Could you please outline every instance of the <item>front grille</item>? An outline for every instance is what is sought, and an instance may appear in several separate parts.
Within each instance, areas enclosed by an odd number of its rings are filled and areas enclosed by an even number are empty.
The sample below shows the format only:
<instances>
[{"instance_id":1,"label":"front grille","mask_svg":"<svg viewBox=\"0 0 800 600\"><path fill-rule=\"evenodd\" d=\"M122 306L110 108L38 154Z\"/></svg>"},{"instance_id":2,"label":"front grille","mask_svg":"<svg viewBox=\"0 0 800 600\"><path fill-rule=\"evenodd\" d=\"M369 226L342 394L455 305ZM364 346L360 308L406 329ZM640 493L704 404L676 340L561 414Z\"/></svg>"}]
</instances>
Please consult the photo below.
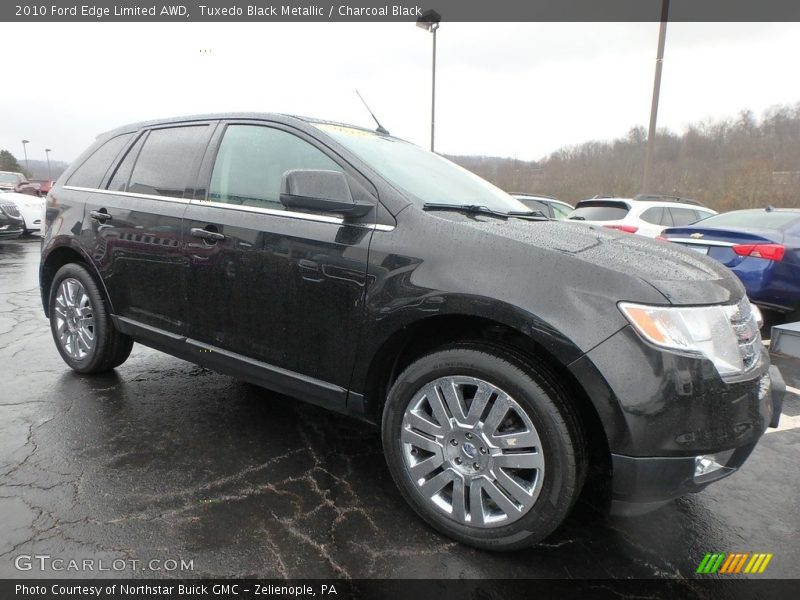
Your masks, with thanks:
<instances>
[{"instance_id":1,"label":"front grille","mask_svg":"<svg viewBox=\"0 0 800 600\"><path fill-rule=\"evenodd\" d=\"M757 321L749 300L745 297L736 305L728 307L728 316L737 341L745 372L756 365L760 356L762 345L762 341Z\"/></svg>"},{"instance_id":2,"label":"front grille","mask_svg":"<svg viewBox=\"0 0 800 600\"><path fill-rule=\"evenodd\" d=\"M0 206L5 214L12 217L20 218L20 214L16 205L12 204L4 204Z\"/></svg>"}]
</instances>

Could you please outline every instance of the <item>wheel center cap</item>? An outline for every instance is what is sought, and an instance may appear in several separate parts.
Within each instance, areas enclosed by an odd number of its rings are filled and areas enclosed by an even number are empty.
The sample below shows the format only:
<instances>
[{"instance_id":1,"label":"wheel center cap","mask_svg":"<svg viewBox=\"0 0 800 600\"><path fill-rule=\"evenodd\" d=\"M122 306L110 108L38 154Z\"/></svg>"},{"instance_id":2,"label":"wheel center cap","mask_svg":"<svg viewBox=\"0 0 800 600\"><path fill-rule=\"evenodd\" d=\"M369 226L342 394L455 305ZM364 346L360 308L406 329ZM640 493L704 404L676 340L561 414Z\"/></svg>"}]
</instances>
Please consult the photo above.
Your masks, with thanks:
<instances>
[{"instance_id":1,"label":"wheel center cap","mask_svg":"<svg viewBox=\"0 0 800 600\"><path fill-rule=\"evenodd\" d=\"M472 443L466 442L462 445L462 450L465 456L470 459L474 459L477 455L477 449Z\"/></svg>"}]
</instances>

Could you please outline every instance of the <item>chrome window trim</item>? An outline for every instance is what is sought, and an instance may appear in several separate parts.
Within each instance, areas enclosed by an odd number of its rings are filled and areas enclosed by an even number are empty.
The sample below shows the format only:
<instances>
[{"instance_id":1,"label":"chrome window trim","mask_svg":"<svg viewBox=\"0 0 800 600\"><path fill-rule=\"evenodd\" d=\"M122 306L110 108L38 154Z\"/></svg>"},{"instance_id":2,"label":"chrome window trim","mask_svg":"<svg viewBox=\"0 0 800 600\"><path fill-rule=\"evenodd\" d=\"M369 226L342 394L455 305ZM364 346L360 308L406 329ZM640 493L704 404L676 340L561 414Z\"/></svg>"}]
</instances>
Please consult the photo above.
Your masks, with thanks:
<instances>
[{"instance_id":1,"label":"chrome window trim","mask_svg":"<svg viewBox=\"0 0 800 600\"><path fill-rule=\"evenodd\" d=\"M231 210L284 217L342 225L344 222L344 218L322 215L316 215L284 210L279 210L219 202L195 199L191 201L192 205Z\"/></svg>"},{"instance_id":2,"label":"chrome window trim","mask_svg":"<svg viewBox=\"0 0 800 600\"><path fill-rule=\"evenodd\" d=\"M346 225L343 218L323 215L317 215L292 211L286 211L209 201L192 199L179 198L157 195L144 194L64 185L63 189L67 190L129 197L184 204L190 204L198 206L203 206L261 214L301 220L341 225ZM347 223L347 225L383 231L393 231L395 227L390 225L374 224Z\"/></svg>"},{"instance_id":3,"label":"chrome window trim","mask_svg":"<svg viewBox=\"0 0 800 600\"><path fill-rule=\"evenodd\" d=\"M682 244L697 245L710 246L727 247L731 247L735 245L734 243L721 241L711 240L704 240L701 238L691 239L693 238L667 238L668 241Z\"/></svg>"},{"instance_id":4,"label":"chrome window trim","mask_svg":"<svg viewBox=\"0 0 800 600\"><path fill-rule=\"evenodd\" d=\"M176 198L167 196L144 194L118 191L103 189L81 187L65 185L63 189L67 190L102 194L123 196L143 199L147 199L184 204L189 204L191 200L183 198Z\"/></svg>"}]
</instances>

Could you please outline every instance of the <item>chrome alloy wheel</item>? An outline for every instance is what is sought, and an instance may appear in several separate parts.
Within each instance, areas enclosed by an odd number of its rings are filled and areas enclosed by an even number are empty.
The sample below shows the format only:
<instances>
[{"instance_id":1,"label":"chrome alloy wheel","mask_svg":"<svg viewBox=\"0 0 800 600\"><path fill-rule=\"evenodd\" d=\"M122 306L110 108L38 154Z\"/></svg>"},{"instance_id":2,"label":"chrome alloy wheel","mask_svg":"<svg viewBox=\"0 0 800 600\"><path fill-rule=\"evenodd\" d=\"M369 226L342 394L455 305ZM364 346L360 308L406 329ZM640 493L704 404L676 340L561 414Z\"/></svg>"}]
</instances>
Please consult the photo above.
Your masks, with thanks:
<instances>
[{"instance_id":1,"label":"chrome alloy wheel","mask_svg":"<svg viewBox=\"0 0 800 600\"><path fill-rule=\"evenodd\" d=\"M415 394L404 413L400 441L407 474L424 500L460 524L483 528L504 526L523 517L534 505L541 490L545 471L545 464L539 436L530 418L518 403L501 389L481 379L463 376L447 376L428 383Z\"/></svg>"},{"instance_id":2,"label":"chrome alloy wheel","mask_svg":"<svg viewBox=\"0 0 800 600\"><path fill-rule=\"evenodd\" d=\"M96 344L94 314L89 297L82 283L75 278L66 278L60 284L56 294L54 308L57 337L62 348L73 359L82 360L93 350Z\"/></svg>"}]
</instances>

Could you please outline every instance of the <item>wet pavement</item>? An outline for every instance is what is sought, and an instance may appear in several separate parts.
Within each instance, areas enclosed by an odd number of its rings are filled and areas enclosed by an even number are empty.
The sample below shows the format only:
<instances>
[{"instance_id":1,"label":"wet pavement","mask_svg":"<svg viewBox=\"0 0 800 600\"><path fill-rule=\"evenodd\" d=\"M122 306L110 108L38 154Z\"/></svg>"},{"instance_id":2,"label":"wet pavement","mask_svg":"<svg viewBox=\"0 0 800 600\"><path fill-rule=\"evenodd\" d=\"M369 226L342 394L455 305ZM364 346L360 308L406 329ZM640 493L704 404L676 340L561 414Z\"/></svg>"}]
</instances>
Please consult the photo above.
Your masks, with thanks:
<instances>
[{"instance_id":1,"label":"wet pavement","mask_svg":"<svg viewBox=\"0 0 800 600\"><path fill-rule=\"evenodd\" d=\"M385 467L376 430L358 422L248 385L138 345L129 360L112 374L92 378L72 373L58 356L40 305L37 278L39 243L36 239L0 243L0 574L0 578L57 576L180 577L218 576L395 578L690 577L707 551L774 553L764 577L797 577L800 560L800 396L788 394L782 430L769 430L740 472L699 494L682 498L649 515L628 519L607 517L583 500L556 534L534 549L506 554L487 553L451 542L423 524L399 496ZM52 571L52 559L91 561L94 571ZM791 360L780 363L789 386L800 387L800 366ZM49 555L44 569L17 570L31 555ZM180 561L191 562L191 570L180 571Z\"/></svg>"}]
</instances>

